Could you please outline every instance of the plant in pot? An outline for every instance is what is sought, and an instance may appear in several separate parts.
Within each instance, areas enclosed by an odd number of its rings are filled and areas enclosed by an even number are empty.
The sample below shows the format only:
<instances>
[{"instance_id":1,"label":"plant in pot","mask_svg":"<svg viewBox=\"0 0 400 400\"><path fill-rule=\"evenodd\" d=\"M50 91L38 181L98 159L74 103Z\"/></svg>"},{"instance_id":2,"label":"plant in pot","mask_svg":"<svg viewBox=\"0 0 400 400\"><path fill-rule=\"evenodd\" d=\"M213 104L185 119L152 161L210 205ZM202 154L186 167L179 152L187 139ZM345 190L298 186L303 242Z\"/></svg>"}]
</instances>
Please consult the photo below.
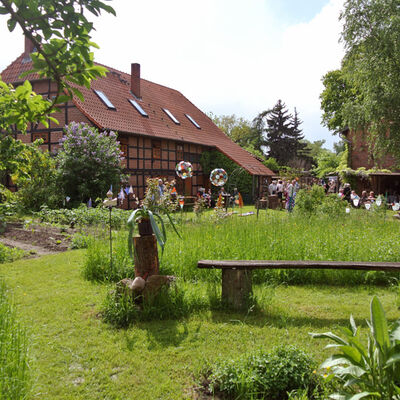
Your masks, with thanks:
<instances>
[{"instance_id":1,"label":"plant in pot","mask_svg":"<svg viewBox=\"0 0 400 400\"><path fill-rule=\"evenodd\" d=\"M127 223L129 228L128 241L128 247L130 255L133 259L133 247L132 238L136 224L138 225L138 229L140 236L155 235L158 243L163 252L166 240L166 231L162 215L166 215L177 235L180 236L170 215L177 207L177 199L172 194L175 182L166 182L161 179L155 178L149 178L146 183L147 185L145 197L140 208L134 210L129 217Z\"/></svg>"}]
</instances>

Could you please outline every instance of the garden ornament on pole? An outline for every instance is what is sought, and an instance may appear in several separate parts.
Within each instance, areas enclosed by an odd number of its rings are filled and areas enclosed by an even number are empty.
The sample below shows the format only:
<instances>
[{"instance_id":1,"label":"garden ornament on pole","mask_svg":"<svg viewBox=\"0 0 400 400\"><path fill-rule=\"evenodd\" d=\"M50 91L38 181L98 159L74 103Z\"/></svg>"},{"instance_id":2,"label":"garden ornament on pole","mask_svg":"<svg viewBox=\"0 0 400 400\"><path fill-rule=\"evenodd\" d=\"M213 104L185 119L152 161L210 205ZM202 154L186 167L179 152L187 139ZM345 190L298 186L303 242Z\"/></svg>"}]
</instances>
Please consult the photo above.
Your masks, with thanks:
<instances>
[{"instance_id":1,"label":"garden ornament on pole","mask_svg":"<svg viewBox=\"0 0 400 400\"><path fill-rule=\"evenodd\" d=\"M104 206L109 208L109 230L110 250L110 265L111 271L113 266L112 259L112 207L116 206L117 204L117 198L111 198L113 197L113 193L111 189L112 188L110 188L106 195L107 197L108 198L103 201Z\"/></svg>"}]
</instances>

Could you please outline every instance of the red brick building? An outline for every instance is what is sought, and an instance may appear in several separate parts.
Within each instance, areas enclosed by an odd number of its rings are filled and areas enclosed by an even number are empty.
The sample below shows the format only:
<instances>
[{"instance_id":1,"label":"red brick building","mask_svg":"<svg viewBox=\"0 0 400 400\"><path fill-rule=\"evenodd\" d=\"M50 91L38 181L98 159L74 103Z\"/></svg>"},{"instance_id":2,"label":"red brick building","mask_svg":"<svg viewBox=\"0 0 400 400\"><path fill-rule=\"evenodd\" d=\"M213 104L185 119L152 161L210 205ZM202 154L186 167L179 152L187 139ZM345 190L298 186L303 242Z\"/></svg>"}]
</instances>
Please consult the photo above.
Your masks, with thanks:
<instances>
[{"instance_id":1,"label":"red brick building","mask_svg":"<svg viewBox=\"0 0 400 400\"><path fill-rule=\"evenodd\" d=\"M233 142L200 110L178 91L140 78L140 64L131 64L131 75L107 66L108 72L105 77L93 81L90 89L80 87L86 101L83 102L76 97L59 107L61 111L53 115L59 122L58 126L49 120L49 129L42 125L30 127L27 135L16 134L24 142L31 142L41 137L44 141L43 148L53 152L57 150L64 126L72 121L89 123L101 130L118 132L118 136L125 159L126 172L130 175L129 181L139 198L143 197L147 177L155 177L176 178L175 167L178 162L184 160L193 163L194 176L184 181L178 178L177 183L178 192L188 195L195 195L200 187L209 187L208 177L203 174L199 162L202 152L215 149L226 155L253 176L254 187L253 195L257 196L266 177L272 176L272 172L249 153ZM33 49L30 41L25 39L25 51L1 73L2 80L15 86L23 82L19 75L31 69L30 53ZM49 98L55 95L55 86L49 79L41 79L34 73L23 79L29 79L35 92Z\"/></svg>"},{"instance_id":2,"label":"red brick building","mask_svg":"<svg viewBox=\"0 0 400 400\"><path fill-rule=\"evenodd\" d=\"M398 167L398 163L394 157L390 154L386 154L379 158L374 158L366 137L367 133L360 130L356 131L346 129L342 132L342 136L348 144L349 154L348 164L349 168L356 170L360 168L371 169L386 169L392 172L377 172L369 174L369 180L358 178L356 183L357 187L355 189L359 191L364 190L371 190L378 194L387 194L400 193L400 170Z\"/></svg>"}]
</instances>

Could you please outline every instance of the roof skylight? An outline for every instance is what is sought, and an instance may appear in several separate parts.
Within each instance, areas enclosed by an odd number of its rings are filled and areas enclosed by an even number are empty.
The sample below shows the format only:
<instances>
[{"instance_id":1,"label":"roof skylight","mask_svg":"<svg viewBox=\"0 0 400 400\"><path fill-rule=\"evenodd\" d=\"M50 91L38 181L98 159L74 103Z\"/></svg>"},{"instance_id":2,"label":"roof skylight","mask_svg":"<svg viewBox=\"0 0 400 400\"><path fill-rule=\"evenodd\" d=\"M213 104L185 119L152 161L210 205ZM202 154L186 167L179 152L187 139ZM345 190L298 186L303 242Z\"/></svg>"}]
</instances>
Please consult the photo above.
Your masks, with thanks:
<instances>
[{"instance_id":1,"label":"roof skylight","mask_svg":"<svg viewBox=\"0 0 400 400\"><path fill-rule=\"evenodd\" d=\"M192 123L197 129L201 129L200 125L188 114L185 114L185 115Z\"/></svg>"},{"instance_id":2,"label":"roof skylight","mask_svg":"<svg viewBox=\"0 0 400 400\"><path fill-rule=\"evenodd\" d=\"M175 124L179 125L180 123L171 112L167 109L163 108L163 110L168 116Z\"/></svg>"},{"instance_id":3,"label":"roof skylight","mask_svg":"<svg viewBox=\"0 0 400 400\"><path fill-rule=\"evenodd\" d=\"M109 109L116 109L116 108L108 98L102 91L98 90L94 90L94 91L96 94L103 102Z\"/></svg>"},{"instance_id":4,"label":"roof skylight","mask_svg":"<svg viewBox=\"0 0 400 400\"><path fill-rule=\"evenodd\" d=\"M148 115L143 109L136 101L132 99L128 99L132 106L144 117L148 117Z\"/></svg>"}]
</instances>

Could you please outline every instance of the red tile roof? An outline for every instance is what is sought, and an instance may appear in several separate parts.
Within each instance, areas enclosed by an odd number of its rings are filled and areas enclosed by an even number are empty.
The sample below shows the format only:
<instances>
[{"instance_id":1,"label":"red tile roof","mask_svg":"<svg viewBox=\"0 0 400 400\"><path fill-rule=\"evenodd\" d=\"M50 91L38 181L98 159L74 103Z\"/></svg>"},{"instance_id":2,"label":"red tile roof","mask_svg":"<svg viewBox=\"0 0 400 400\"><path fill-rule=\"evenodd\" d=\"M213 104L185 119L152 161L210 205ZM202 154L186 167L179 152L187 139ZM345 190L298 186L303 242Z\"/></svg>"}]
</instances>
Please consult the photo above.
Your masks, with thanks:
<instances>
[{"instance_id":1,"label":"red tile roof","mask_svg":"<svg viewBox=\"0 0 400 400\"><path fill-rule=\"evenodd\" d=\"M146 136L184 141L214 147L227 156L253 175L273 175L273 172L256 159L248 152L232 141L215 125L209 117L202 112L178 91L141 78L141 99L137 101L149 117L142 117L130 103L127 99L134 99L130 91L131 76L112 68L106 67L109 71L105 77L92 81L92 89L99 90L103 92L115 106L116 110L109 109L92 90L81 87L85 102L74 97L74 103L95 125L102 129L108 129L120 132L138 134ZM22 72L28 71L32 64L21 55L0 74L5 82L14 83L23 81L19 77ZM164 112L162 108L167 108L181 123L177 126ZM195 127L184 114L188 114L200 125L201 129ZM25 78L33 81L40 78L35 74L30 74Z\"/></svg>"}]
</instances>

